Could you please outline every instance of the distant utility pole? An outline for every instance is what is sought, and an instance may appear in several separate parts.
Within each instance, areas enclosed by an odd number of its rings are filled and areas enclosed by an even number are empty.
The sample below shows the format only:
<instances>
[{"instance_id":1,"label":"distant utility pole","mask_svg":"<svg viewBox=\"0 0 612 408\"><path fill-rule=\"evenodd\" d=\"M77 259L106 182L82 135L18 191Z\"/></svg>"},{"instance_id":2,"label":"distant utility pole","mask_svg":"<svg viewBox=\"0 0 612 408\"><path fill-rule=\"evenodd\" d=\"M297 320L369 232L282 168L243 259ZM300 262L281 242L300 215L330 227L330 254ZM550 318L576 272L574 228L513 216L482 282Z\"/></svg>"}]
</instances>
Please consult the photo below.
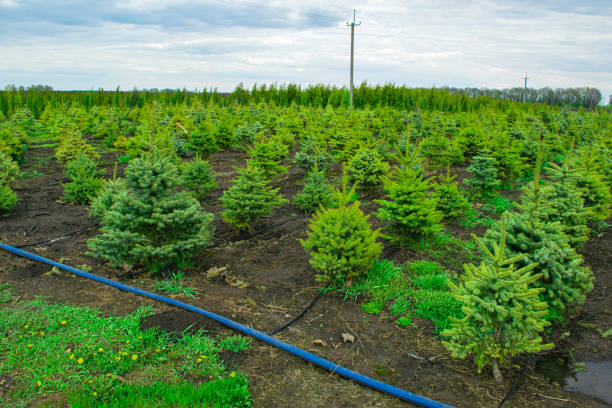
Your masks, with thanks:
<instances>
[{"instance_id":1,"label":"distant utility pole","mask_svg":"<svg viewBox=\"0 0 612 408\"><path fill-rule=\"evenodd\" d=\"M353 82L354 50L354 30L355 26L361 25L361 22L357 23L355 22L355 18L356 10L354 10L353 23L348 23L347 21L347 26L351 26L351 39L350 72L350 107L353 107Z\"/></svg>"},{"instance_id":2,"label":"distant utility pole","mask_svg":"<svg viewBox=\"0 0 612 408\"><path fill-rule=\"evenodd\" d=\"M524 82L523 102L524 103L526 103L527 85L527 82L528 78L527 73L525 73Z\"/></svg>"}]
</instances>

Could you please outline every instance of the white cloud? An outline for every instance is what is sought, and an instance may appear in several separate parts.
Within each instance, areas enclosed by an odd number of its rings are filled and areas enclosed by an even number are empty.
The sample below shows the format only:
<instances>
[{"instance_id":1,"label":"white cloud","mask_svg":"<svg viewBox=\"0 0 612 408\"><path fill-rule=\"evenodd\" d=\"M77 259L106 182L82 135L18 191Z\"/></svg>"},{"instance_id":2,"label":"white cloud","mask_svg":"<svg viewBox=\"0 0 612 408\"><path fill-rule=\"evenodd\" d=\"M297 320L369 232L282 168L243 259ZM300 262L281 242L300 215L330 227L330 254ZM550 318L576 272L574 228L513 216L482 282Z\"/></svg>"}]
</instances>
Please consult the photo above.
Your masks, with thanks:
<instances>
[{"instance_id":1,"label":"white cloud","mask_svg":"<svg viewBox=\"0 0 612 408\"><path fill-rule=\"evenodd\" d=\"M123 2L82 4L64 0L61 14L55 4L25 2L0 14L0 45L4 53L0 66L0 85L46 83L58 89L123 88L190 88L217 87L222 90L232 90L239 81L250 87L254 83L327 83L342 85L348 81L349 30L345 22L351 20L353 3L342 0L330 8L321 0L308 2L288 1L259 2L239 0L203 1L157 1L131 0ZM414 86L501 87L521 86L524 72L529 72L529 86L569 87L590 85L600 88L605 96L612 93L612 32L608 29L612 16L612 9L606 1L583 1L579 7L569 0L547 1L512 0L498 1L421 0L408 3L401 0L373 1L357 1L357 20L364 24L356 28L355 55L355 82L392 83ZM0 6L17 5L13 0L0 0Z\"/></svg>"}]
</instances>

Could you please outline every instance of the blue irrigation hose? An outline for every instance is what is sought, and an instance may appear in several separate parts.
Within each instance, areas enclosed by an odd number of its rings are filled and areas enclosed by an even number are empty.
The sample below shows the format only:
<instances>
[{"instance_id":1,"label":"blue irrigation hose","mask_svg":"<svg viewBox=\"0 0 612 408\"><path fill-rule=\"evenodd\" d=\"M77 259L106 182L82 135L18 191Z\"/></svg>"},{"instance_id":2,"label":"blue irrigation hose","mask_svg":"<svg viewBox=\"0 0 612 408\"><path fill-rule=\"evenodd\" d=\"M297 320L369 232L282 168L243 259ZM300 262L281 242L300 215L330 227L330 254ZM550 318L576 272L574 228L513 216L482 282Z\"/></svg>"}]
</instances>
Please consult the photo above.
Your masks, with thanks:
<instances>
[{"instance_id":1,"label":"blue irrigation hose","mask_svg":"<svg viewBox=\"0 0 612 408\"><path fill-rule=\"evenodd\" d=\"M22 250L0 242L0 248L17 255L54 266L82 277L96 281L124 291L130 292L185 309L203 315L224 325L256 338L306 360L330 371L382 392L419 405L430 408L452 408L452 406L418 395L360 374L307 351L285 342L265 333L219 315L183 302L150 292L99 276L81 270Z\"/></svg>"}]
</instances>

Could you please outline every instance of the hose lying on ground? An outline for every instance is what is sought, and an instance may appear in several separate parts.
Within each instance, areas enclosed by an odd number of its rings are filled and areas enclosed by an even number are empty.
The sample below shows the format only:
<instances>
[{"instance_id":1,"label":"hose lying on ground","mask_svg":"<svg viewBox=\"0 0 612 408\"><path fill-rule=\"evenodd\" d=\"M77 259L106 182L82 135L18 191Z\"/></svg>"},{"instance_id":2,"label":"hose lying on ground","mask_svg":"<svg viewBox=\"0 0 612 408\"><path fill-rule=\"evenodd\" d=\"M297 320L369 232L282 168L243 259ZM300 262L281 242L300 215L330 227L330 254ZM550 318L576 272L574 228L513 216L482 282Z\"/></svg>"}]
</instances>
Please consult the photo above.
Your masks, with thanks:
<instances>
[{"instance_id":1,"label":"hose lying on ground","mask_svg":"<svg viewBox=\"0 0 612 408\"><path fill-rule=\"evenodd\" d=\"M429 408L447 408L451 406L410 392L374 379L348 369L321 357L292 345L260 331L222 316L183 302L160 295L92 274L70 266L51 260L36 255L0 242L0 248L13 254L50 265L88 279L125 291L133 293L194 312L214 320L224 325L272 345L330 371L377 390L407 401Z\"/></svg>"}]
</instances>

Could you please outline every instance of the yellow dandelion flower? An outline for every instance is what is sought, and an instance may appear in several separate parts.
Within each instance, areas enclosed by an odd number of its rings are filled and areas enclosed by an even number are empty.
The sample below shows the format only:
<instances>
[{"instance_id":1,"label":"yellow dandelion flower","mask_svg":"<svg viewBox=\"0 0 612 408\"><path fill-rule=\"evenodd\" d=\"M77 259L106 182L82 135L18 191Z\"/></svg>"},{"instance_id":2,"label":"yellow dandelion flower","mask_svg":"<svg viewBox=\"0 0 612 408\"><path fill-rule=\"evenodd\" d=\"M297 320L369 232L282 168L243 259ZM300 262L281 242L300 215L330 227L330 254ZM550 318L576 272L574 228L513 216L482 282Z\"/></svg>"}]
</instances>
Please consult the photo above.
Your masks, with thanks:
<instances>
[{"instance_id":1,"label":"yellow dandelion flower","mask_svg":"<svg viewBox=\"0 0 612 408\"><path fill-rule=\"evenodd\" d=\"M121 360L121 357L115 357L116 360L119 361Z\"/></svg>"},{"instance_id":2,"label":"yellow dandelion flower","mask_svg":"<svg viewBox=\"0 0 612 408\"><path fill-rule=\"evenodd\" d=\"M131 359L133 360L137 360L138 356L139 355L133 354L132 353Z\"/></svg>"},{"instance_id":3,"label":"yellow dandelion flower","mask_svg":"<svg viewBox=\"0 0 612 408\"><path fill-rule=\"evenodd\" d=\"M73 360L75 358L74 354L71 354L69 357L70 360Z\"/></svg>"},{"instance_id":4,"label":"yellow dandelion flower","mask_svg":"<svg viewBox=\"0 0 612 408\"><path fill-rule=\"evenodd\" d=\"M40 335L43 336L45 335L45 332L44 331L40 331Z\"/></svg>"},{"instance_id":5,"label":"yellow dandelion flower","mask_svg":"<svg viewBox=\"0 0 612 408\"><path fill-rule=\"evenodd\" d=\"M156 351L154 352L159 353L160 351L160 349L158 348L154 350Z\"/></svg>"},{"instance_id":6,"label":"yellow dandelion flower","mask_svg":"<svg viewBox=\"0 0 612 408\"><path fill-rule=\"evenodd\" d=\"M138 336L138 340L141 340L143 338L140 336Z\"/></svg>"},{"instance_id":7,"label":"yellow dandelion flower","mask_svg":"<svg viewBox=\"0 0 612 408\"><path fill-rule=\"evenodd\" d=\"M97 392L93 392L92 394L93 396L97 396L98 395Z\"/></svg>"},{"instance_id":8,"label":"yellow dandelion flower","mask_svg":"<svg viewBox=\"0 0 612 408\"><path fill-rule=\"evenodd\" d=\"M202 361L203 360L199 358L195 361L198 363L201 363Z\"/></svg>"},{"instance_id":9,"label":"yellow dandelion flower","mask_svg":"<svg viewBox=\"0 0 612 408\"><path fill-rule=\"evenodd\" d=\"M59 323L62 325L66 325L67 324L66 320L63 320Z\"/></svg>"},{"instance_id":10,"label":"yellow dandelion flower","mask_svg":"<svg viewBox=\"0 0 612 408\"><path fill-rule=\"evenodd\" d=\"M88 383L90 384L94 382L93 380L89 380Z\"/></svg>"},{"instance_id":11,"label":"yellow dandelion flower","mask_svg":"<svg viewBox=\"0 0 612 408\"><path fill-rule=\"evenodd\" d=\"M107 377L111 377L112 374L111 373L107 373L106 376Z\"/></svg>"},{"instance_id":12,"label":"yellow dandelion flower","mask_svg":"<svg viewBox=\"0 0 612 408\"><path fill-rule=\"evenodd\" d=\"M203 359L207 359L207 357L203 355L200 355L200 358Z\"/></svg>"},{"instance_id":13,"label":"yellow dandelion flower","mask_svg":"<svg viewBox=\"0 0 612 408\"><path fill-rule=\"evenodd\" d=\"M130 342L130 340L126 340L126 342L124 343L129 344Z\"/></svg>"},{"instance_id":14,"label":"yellow dandelion flower","mask_svg":"<svg viewBox=\"0 0 612 408\"><path fill-rule=\"evenodd\" d=\"M233 378L237 375L233 372L231 372L229 376L232 378Z\"/></svg>"},{"instance_id":15,"label":"yellow dandelion flower","mask_svg":"<svg viewBox=\"0 0 612 408\"><path fill-rule=\"evenodd\" d=\"M38 380L37 379L36 384L39 388L40 387L42 383L40 382L42 381Z\"/></svg>"},{"instance_id":16,"label":"yellow dandelion flower","mask_svg":"<svg viewBox=\"0 0 612 408\"><path fill-rule=\"evenodd\" d=\"M79 358L77 361L78 364L82 364L84 362L83 358Z\"/></svg>"},{"instance_id":17,"label":"yellow dandelion flower","mask_svg":"<svg viewBox=\"0 0 612 408\"><path fill-rule=\"evenodd\" d=\"M32 348L34 346L31 344L27 344L28 349L29 348Z\"/></svg>"},{"instance_id":18,"label":"yellow dandelion flower","mask_svg":"<svg viewBox=\"0 0 612 408\"><path fill-rule=\"evenodd\" d=\"M103 348L98 348L98 352L103 352L104 351Z\"/></svg>"},{"instance_id":19,"label":"yellow dandelion flower","mask_svg":"<svg viewBox=\"0 0 612 408\"><path fill-rule=\"evenodd\" d=\"M30 326L27 324L23 326L25 329L26 329Z\"/></svg>"},{"instance_id":20,"label":"yellow dandelion flower","mask_svg":"<svg viewBox=\"0 0 612 408\"><path fill-rule=\"evenodd\" d=\"M97 352L94 352L93 355L96 356L97 354Z\"/></svg>"}]
</instances>

